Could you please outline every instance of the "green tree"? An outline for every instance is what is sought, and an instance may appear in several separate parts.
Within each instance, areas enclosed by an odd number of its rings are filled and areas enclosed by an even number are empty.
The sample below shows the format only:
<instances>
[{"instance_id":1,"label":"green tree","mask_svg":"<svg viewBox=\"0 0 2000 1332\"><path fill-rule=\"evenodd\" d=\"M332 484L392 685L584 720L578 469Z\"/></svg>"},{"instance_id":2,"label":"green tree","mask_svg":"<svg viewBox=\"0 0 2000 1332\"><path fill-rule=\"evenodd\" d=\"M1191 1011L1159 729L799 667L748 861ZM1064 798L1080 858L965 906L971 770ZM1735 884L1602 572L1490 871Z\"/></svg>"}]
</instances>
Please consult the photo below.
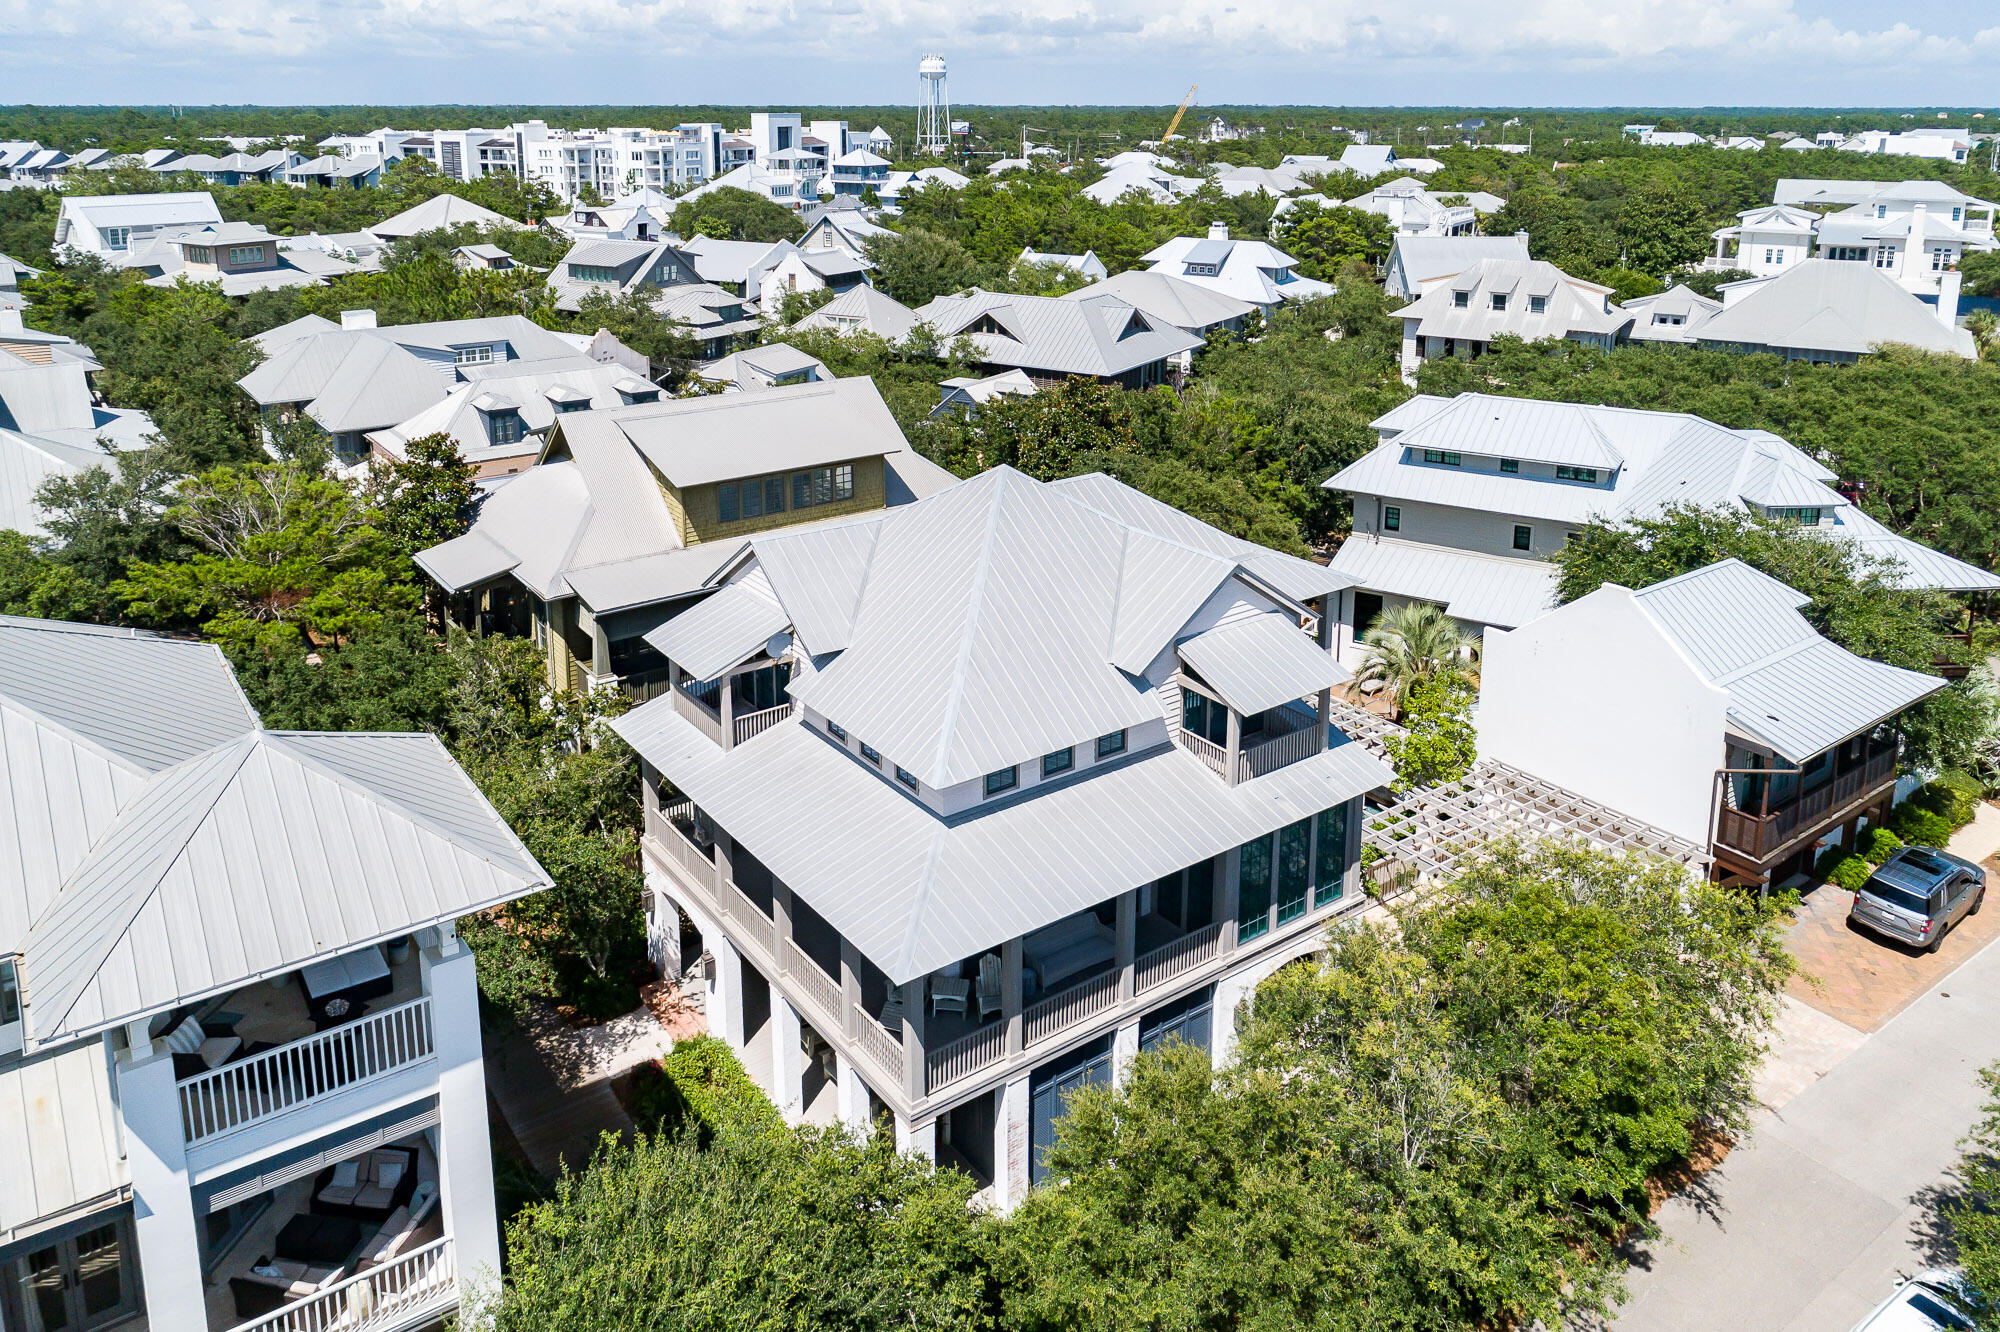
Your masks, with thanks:
<instances>
[{"instance_id":1,"label":"green tree","mask_svg":"<svg viewBox=\"0 0 2000 1332\"><path fill-rule=\"evenodd\" d=\"M1421 687L1434 681L1464 679L1476 660L1477 643L1440 605L1412 600L1384 612L1363 636L1364 656L1356 676L1357 682L1379 681L1399 709L1408 708Z\"/></svg>"},{"instance_id":2,"label":"green tree","mask_svg":"<svg viewBox=\"0 0 2000 1332\"><path fill-rule=\"evenodd\" d=\"M1978 1121L1960 1145L1965 1151L1955 1170L1958 1193L1944 1213L1957 1263L1969 1288L1965 1293L1977 1326L1985 1332L2000 1328L2000 1278L2000 1064L1989 1064L1978 1074L1988 1093Z\"/></svg>"},{"instance_id":3,"label":"green tree","mask_svg":"<svg viewBox=\"0 0 2000 1332\"><path fill-rule=\"evenodd\" d=\"M407 557L466 533L476 513L475 491L472 483L477 467L465 460L452 436L439 432L413 438L404 445L404 459L374 472L375 492L372 498L381 531L401 554Z\"/></svg>"},{"instance_id":4,"label":"green tree","mask_svg":"<svg viewBox=\"0 0 2000 1332\"><path fill-rule=\"evenodd\" d=\"M674 210L672 226L682 236L706 235L721 239L766 242L800 239L802 227L795 213L761 194L724 185L683 201Z\"/></svg>"},{"instance_id":5,"label":"green tree","mask_svg":"<svg viewBox=\"0 0 2000 1332\"><path fill-rule=\"evenodd\" d=\"M876 284L903 304L917 308L935 297L955 293L980 281L987 270L963 245L949 236L914 227L898 234L869 237L866 246L868 257L876 266Z\"/></svg>"},{"instance_id":6,"label":"green tree","mask_svg":"<svg viewBox=\"0 0 2000 1332\"><path fill-rule=\"evenodd\" d=\"M1459 780L1470 770L1477 758L1477 731L1470 715L1476 694L1464 677L1449 674L1422 680L1411 689L1403 708L1404 734L1391 736L1384 742L1396 772L1396 789L1400 792L1427 788Z\"/></svg>"},{"instance_id":7,"label":"green tree","mask_svg":"<svg viewBox=\"0 0 2000 1332\"><path fill-rule=\"evenodd\" d=\"M1359 209L1342 206L1324 208L1311 204L1296 205L1280 222L1273 240L1299 261L1299 271L1309 277L1332 282L1344 264L1356 260L1372 264L1386 261L1394 240L1394 229L1386 217Z\"/></svg>"},{"instance_id":8,"label":"green tree","mask_svg":"<svg viewBox=\"0 0 2000 1332\"><path fill-rule=\"evenodd\" d=\"M586 1171L563 1177L552 1200L527 1207L509 1229L510 1272L505 1296L493 1313L494 1332L599 1332L640 1327L665 1332L725 1332L736 1329L967 1329L986 1325L981 1238L993 1225L968 1206L970 1178L897 1153L886 1135L862 1144L838 1127L720 1134L704 1149L692 1135L643 1137L629 1146L606 1141Z\"/></svg>"},{"instance_id":9,"label":"green tree","mask_svg":"<svg viewBox=\"0 0 2000 1332\"><path fill-rule=\"evenodd\" d=\"M240 468L217 468L185 482L169 515L194 549L185 560L136 562L112 588L142 623L199 626L204 634L238 653L254 648L269 654L299 652L309 646L336 644L377 622L382 615L415 605L415 592L401 580L395 551L376 524L378 515L342 483L290 464L253 464Z\"/></svg>"},{"instance_id":10,"label":"green tree","mask_svg":"<svg viewBox=\"0 0 2000 1332\"><path fill-rule=\"evenodd\" d=\"M1648 184L1627 196L1619 210L1615 231L1624 253L1626 266L1655 277L1697 262L1709 251L1711 224L1700 200L1670 180Z\"/></svg>"},{"instance_id":11,"label":"green tree","mask_svg":"<svg viewBox=\"0 0 2000 1332\"><path fill-rule=\"evenodd\" d=\"M180 559L188 546L168 512L182 478L163 449L156 447L120 453L105 463L71 475L53 475L37 490L37 502L44 511L43 527L52 546L52 559L72 573L76 584L92 589L88 617L108 622L118 618L119 605L109 589L134 563Z\"/></svg>"},{"instance_id":12,"label":"green tree","mask_svg":"<svg viewBox=\"0 0 2000 1332\"><path fill-rule=\"evenodd\" d=\"M702 344L687 326L662 314L657 305L658 291L641 287L618 294L594 290L584 296L569 324L573 331L589 334L603 328L628 347L648 358L651 379L676 387L691 378L694 364L701 358Z\"/></svg>"}]
</instances>

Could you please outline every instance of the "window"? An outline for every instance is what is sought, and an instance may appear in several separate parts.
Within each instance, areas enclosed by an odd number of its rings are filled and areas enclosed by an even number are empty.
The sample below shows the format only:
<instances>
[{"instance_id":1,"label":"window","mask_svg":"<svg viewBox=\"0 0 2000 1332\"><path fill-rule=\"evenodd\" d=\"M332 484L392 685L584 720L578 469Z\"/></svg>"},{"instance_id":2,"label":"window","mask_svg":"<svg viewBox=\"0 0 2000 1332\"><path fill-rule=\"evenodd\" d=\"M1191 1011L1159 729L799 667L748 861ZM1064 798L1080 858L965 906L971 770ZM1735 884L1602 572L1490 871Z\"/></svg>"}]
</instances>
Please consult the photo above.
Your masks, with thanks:
<instances>
[{"instance_id":1,"label":"window","mask_svg":"<svg viewBox=\"0 0 2000 1332\"><path fill-rule=\"evenodd\" d=\"M1505 311L1507 307L1508 297L1507 293L1492 293L1490 297L1491 309L1495 311Z\"/></svg>"},{"instance_id":2,"label":"window","mask_svg":"<svg viewBox=\"0 0 2000 1332\"><path fill-rule=\"evenodd\" d=\"M1384 530L1392 532L1400 531L1400 506L1385 506L1382 512L1382 523Z\"/></svg>"},{"instance_id":3,"label":"window","mask_svg":"<svg viewBox=\"0 0 2000 1332\"><path fill-rule=\"evenodd\" d=\"M1882 269L1893 268L1896 262L1896 247L1892 245L1883 245L1876 249L1874 259L1875 266Z\"/></svg>"},{"instance_id":4,"label":"window","mask_svg":"<svg viewBox=\"0 0 2000 1332\"><path fill-rule=\"evenodd\" d=\"M517 443L524 437L525 429L524 421L518 411L508 410L489 415L489 440L494 445Z\"/></svg>"},{"instance_id":5,"label":"window","mask_svg":"<svg viewBox=\"0 0 2000 1332\"><path fill-rule=\"evenodd\" d=\"M106 248L113 250L122 250L127 248L129 243L130 228L124 227L107 227L100 230Z\"/></svg>"},{"instance_id":6,"label":"window","mask_svg":"<svg viewBox=\"0 0 2000 1332\"><path fill-rule=\"evenodd\" d=\"M1183 688L1182 728L1185 732L1199 736L1218 746L1227 745L1229 711L1226 706L1192 689Z\"/></svg>"},{"instance_id":7,"label":"window","mask_svg":"<svg viewBox=\"0 0 2000 1332\"><path fill-rule=\"evenodd\" d=\"M1013 766L986 774L984 778L984 793L987 798L1002 794L1015 788L1018 784L1018 766Z\"/></svg>"},{"instance_id":8,"label":"window","mask_svg":"<svg viewBox=\"0 0 2000 1332\"><path fill-rule=\"evenodd\" d=\"M1932 271L1942 271L1948 268L1953 261L1953 256L1949 247L1939 246L1933 246L1930 253Z\"/></svg>"},{"instance_id":9,"label":"window","mask_svg":"<svg viewBox=\"0 0 2000 1332\"><path fill-rule=\"evenodd\" d=\"M11 961L0 961L0 1050L19 1048L21 1035L18 1025L22 1022L17 964Z\"/></svg>"},{"instance_id":10,"label":"window","mask_svg":"<svg viewBox=\"0 0 2000 1332\"><path fill-rule=\"evenodd\" d=\"M1240 879L1238 921L1238 941L1256 938L1269 929L1269 910L1271 902L1272 836L1268 834L1238 848Z\"/></svg>"},{"instance_id":11,"label":"window","mask_svg":"<svg viewBox=\"0 0 2000 1332\"><path fill-rule=\"evenodd\" d=\"M1426 449L1422 451L1422 460L1426 463L1446 466L1457 467L1462 465L1462 455L1457 452Z\"/></svg>"},{"instance_id":12,"label":"window","mask_svg":"<svg viewBox=\"0 0 2000 1332\"><path fill-rule=\"evenodd\" d=\"M780 474L736 483L725 483L718 488L718 520L724 523L783 512L784 508L784 478Z\"/></svg>"},{"instance_id":13,"label":"window","mask_svg":"<svg viewBox=\"0 0 2000 1332\"><path fill-rule=\"evenodd\" d=\"M459 365L489 364L495 359L493 346L489 344L454 348L454 362Z\"/></svg>"},{"instance_id":14,"label":"window","mask_svg":"<svg viewBox=\"0 0 2000 1332\"><path fill-rule=\"evenodd\" d=\"M594 265L569 264L569 271L572 278L579 281L606 283L615 281L614 271L610 267Z\"/></svg>"},{"instance_id":15,"label":"window","mask_svg":"<svg viewBox=\"0 0 2000 1332\"><path fill-rule=\"evenodd\" d=\"M798 509L851 499L854 494L852 465L842 465L836 467L820 468L792 474L792 508Z\"/></svg>"},{"instance_id":16,"label":"window","mask_svg":"<svg viewBox=\"0 0 2000 1332\"><path fill-rule=\"evenodd\" d=\"M1765 510L1767 516L1775 520L1796 523L1809 526L1816 526L1820 523L1823 510L1817 507L1780 507Z\"/></svg>"},{"instance_id":17,"label":"window","mask_svg":"<svg viewBox=\"0 0 2000 1332\"><path fill-rule=\"evenodd\" d=\"M919 789L919 783L915 776L900 766L895 766L895 779L914 792Z\"/></svg>"},{"instance_id":18,"label":"window","mask_svg":"<svg viewBox=\"0 0 2000 1332\"><path fill-rule=\"evenodd\" d=\"M261 245L233 247L229 248L229 262L233 265L260 263L265 261L265 246Z\"/></svg>"},{"instance_id":19,"label":"window","mask_svg":"<svg viewBox=\"0 0 2000 1332\"><path fill-rule=\"evenodd\" d=\"M1515 525L1513 529L1512 546L1516 551L1527 551L1531 549L1532 543L1532 531L1530 527L1525 525Z\"/></svg>"},{"instance_id":20,"label":"window","mask_svg":"<svg viewBox=\"0 0 2000 1332\"><path fill-rule=\"evenodd\" d=\"M1529 312L1537 314L1546 313L1548 297L1544 295L1531 295L1529 299Z\"/></svg>"},{"instance_id":21,"label":"window","mask_svg":"<svg viewBox=\"0 0 2000 1332\"><path fill-rule=\"evenodd\" d=\"M203 246L185 246L184 250L186 262L198 264L208 264L213 262L213 253L211 247Z\"/></svg>"},{"instance_id":22,"label":"window","mask_svg":"<svg viewBox=\"0 0 2000 1332\"><path fill-rule=\"evenodd\" d=\"M1453 293L1454 308L1469 308L1471 292L1467 291L1458 291Z\"/></svg>"},{"instance_id":23,"label":"window","mask_svg":"<svg viewBox=\"0 0 2000 1332\"><path fill-rule=\"evenodd\" d=\"M561 401L554 403L555 413L559 415L582 410L587 410L591 404L587 399Z\"/></svg>"},{"instance_id":24,"label":"window","mask_svg":"<svg viewBox=\"0 0 2000 1332\"><path fill-rule=\"evenodd\" d=\"M1593 483L1598 480L1598 470L1594 468L1577 467L1566 465L1556 465L1556 479Z\"/></svg>"},{"instance_id":25,"label":"window","mask_svg":"<svg viewBox=\"0 0 2000 1332\"><path fill-rule=\"evenodd\" d=\"M1100 761L1124 752L1127 746L1127 731L1121 730L1097 738L1096 746L1096 757Z\"/></svg>"},{"instance_id":26,"label":"window","mask_svg":"<svg viewBox=\"0 0 2000 1332\"><path fill-rule=\"evenodd\" d=\"M1211 263L1188 263L1184 271L1186 276L1204 276L1213 277L1218 275L1218 266Z\"/></svg>"},{"instance_id":27,"label":"window","mask_svg":"<svg viewBox=\"0 0 2000 1332\"><path fill-rule=\"evenodd\" d=\"M1075 765L1075 751L1073 746L1044 755L1041 761L1041 773L1044 780L1073 769Z\"/></svg>"},{"instance_id":28,"label":"window","mask_svg":"<svg viewBox=\"0 0 2000 1332\"><path fill-rule=\"evenodd\" d=\"M1277 923L1283 926L1306 912L1312 837L1312 822L1307 818L1280 830L1278 838L1277 877Z\"/></svg>"},{"instance_id":29,"label":"window","mask_svg":"<svg viewBox=\"0 0 2000 1332\"><path fill-rule=\"evenodd\" d=\"M1316 854L1314 878L1313 905L1319 907L1338 899L1342 895L1346 865L1347 806L1343 804L1320 812L1316 819Z\"/></svg>"},{"instance_id":30,"label":"window","mask_svg":"<svg viewBox=\"0 0 2000 1332\"><path fill-rule=\"evenodd\" d=\"M825 722L825 728L830 735L844 744L847 739L847 731L829 718Z\"/></svg>"},{"instance_id":31,"label":"window","mask_svg":"<svg viewBox=\"0 0 2000 1332\"><path fill-rule=\"evenodd\" d=\"M865 760L878 768L881 764L881 753L864 741L859 746L861 755Z\"/></svg>"},{"instance_id":32,"label":"window","mask_svg":"<svg viewBox=\"0 0 2000 1332\"><path fill-rule=\"evenodd\" d=\"M1499 470L1503 473L1516 475L1519 471L1519 460L1502 458L1499 462Z\"/></svg>"}]
</instances>

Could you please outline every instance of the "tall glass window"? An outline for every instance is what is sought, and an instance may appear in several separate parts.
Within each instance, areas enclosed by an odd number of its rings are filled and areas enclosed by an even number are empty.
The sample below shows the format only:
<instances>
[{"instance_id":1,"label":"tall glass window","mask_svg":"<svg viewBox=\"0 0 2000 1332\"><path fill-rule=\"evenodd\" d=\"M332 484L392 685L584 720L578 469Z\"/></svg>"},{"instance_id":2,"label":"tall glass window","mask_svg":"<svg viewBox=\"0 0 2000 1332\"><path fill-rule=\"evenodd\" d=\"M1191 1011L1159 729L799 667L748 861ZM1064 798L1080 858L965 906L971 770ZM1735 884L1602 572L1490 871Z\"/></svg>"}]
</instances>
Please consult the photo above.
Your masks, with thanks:
<instances>
[{"instance_id":1,"label":"tall glass window","mask_svg":"<svg viewBox=\"0 0 2000 1332\"><path fill-rule=\"evenodd\" d=\"M1316 819L1317 856L1315 866L1313 903L1316 908L1332 902L1342 896L1347 858L1347 806L1343 804L1320 812Z\"/></svg>"},{"instance_id":2,"label":"tall glass window","mask_svg":"<svg viewBox=\"0 0 2000 1332\"><path fill-rule=\"evenodd\" d=\"M1273 835L1268 835L1244 844L1239 849L1240 884L1238 922L1238 941L1255 938L1268 930L1271 899L1271 876L1273 865Z\"/></svg>"},{"instance_id":3,"label":"tall glass window","mask_svg":"<svg viewBox=\"0 0 2000 1332\"><path fill-rule=\"evenodd\" d=\"M1300 821L1281 830L1278 836L1277 881L1277 924L1282 925L1296 919L1306 912L1312 839L1312 820Z\"/></svg>"},{"instance_id":4,"label":"tall glass window","mask_svg":"<svg viewBox=\"0 0 2000 1332\"><path fill-rule=\"evenodd\" d=\"M1197 735L1219 746L1226 745L1228 738L1228 709L1222 704L1192 690L1183 688L1183 729Z\"/></svg>"}]
</instances>

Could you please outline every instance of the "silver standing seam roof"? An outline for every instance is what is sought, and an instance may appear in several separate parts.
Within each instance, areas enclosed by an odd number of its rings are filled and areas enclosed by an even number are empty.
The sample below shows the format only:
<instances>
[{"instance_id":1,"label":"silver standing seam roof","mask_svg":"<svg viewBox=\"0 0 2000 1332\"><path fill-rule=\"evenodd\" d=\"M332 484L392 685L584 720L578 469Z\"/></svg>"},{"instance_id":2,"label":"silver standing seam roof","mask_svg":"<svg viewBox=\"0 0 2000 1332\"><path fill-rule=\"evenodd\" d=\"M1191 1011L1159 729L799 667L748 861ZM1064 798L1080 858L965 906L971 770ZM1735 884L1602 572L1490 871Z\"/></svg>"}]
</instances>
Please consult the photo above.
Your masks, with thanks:
<instances>
[{"instance_id":1,"label":"silver standing seam roof","mask_svg":"<svg viewBox=\"0 0 2000 1332\"><path fill-rule=\"evenodd\" d=\"M1101 295L1083 300L976 291L965 296L940 296L915 311L916 318L933 326L946 344L962 335L970 339L983 363L1065 374L1110 378L1201 346L1201 339L1178 328L1153 323L1133 306L1115 296ZM967 332L988 319L1004 332Z\"/></svg>"},{"instance_id":2,"label":"silver standing seam roof","mask_svg":"<svg viewBox=\"0 0 2000 1332\"><path fill-rule=\"evenodd\" d=\"M1860 657L1820 636L1798 612L1810 599L1733 557L1636 591L1636 601L1709 682L1730 694L1727 715L1732 725L1796 765L1871 728L1945 686L1943 679Z\"/></svg>"},{"instance_id":3,"label":"silver standing seam roof","mask_svg":"<svg viewBox=\"0 0 2000 1332\"><path fill-rule=\"evenodd\" d=\"M1180 642L1177 655L1234 710L1250 716L1301 698L1301 685L1310 690L1329 688L1352 677L1329 653L1313 644L1291 617L1273 611L1221 624Z\"/></svg>"},{"instance_id":4,"label":"silver standing seam roof","mask_svg":"<svg viewBox=\"0 0 2000 1332\"><path fill-rule=\"evenodd\" d=\"M0 857L0 952L21 952L25 1021L31 1045L51 1045L538 890L548 879L433 736L287 733L262 731L217 648L126 631L0 618L0 815L10 853Z\"/></svg>"}]
</instances>

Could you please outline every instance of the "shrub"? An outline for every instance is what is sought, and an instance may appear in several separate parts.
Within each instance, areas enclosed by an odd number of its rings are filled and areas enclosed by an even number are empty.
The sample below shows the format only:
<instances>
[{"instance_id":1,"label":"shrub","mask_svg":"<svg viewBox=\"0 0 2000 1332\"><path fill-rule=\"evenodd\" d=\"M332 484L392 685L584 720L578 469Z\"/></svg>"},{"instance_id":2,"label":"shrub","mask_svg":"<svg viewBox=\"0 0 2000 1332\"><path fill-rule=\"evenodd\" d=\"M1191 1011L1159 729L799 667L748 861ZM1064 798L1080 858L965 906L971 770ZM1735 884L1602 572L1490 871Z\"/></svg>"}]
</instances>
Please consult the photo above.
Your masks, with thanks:
<instances>
[{"instance_id":1,"label":"shrub","mask_svg":"<svg viewBox=\"0 0 2000 1332\"><path fill-rule=\"evenodd\" d=\"M1971 822L1984 796L1984 791L1977 778L1960 769L1944 769L1924 790L1935 788L1950 795L1950 808L1941 808L1937 811L1952 821L1955 827L1962 827Z\"/></svg>"},{"instance_id":2,"label":"shrub","mask_svg":"<svg viewBox=\"0 0 2000 1332\"><path fill-rule=\"evenodd\" d=\"M705 1144L721 1131L773 1129L782 1123L777 1110L749 1076L724 1040L705 1035L680 1040L664 1058L637 1067L633 1074L632 1101L641 1128L671 1134L691 1125Z\"/></svg>"},{"instance_id":3,"label":"shrub","mask_svg":"<svg viewBox=\"0 0 2000 1332\"><path fill-rule=\"evenodd\" d=\"M1861 856L1871 864L1878 866L1886 862L1889 857L1904 844L1896 834L1885 827L1872 827L1861 833L1856 848Z\"/></svg>"},{"instance_id":4,"label":"shrub","mask_svg":"<svg viewBox=\"0 0 2000 1332\"><path fill-rule=\"evenodd\" d=\"M1948 842L1954 829L1950 821L1942 815L1912 800L1899 805L1890 815L1888 825L1905 843L1941 848Z\"/></svg>"},{"instance_id":5,"label":"shrub","mask_svg":"<svg viewBox=\"0 0 2000 1332\"><path fill-rule=\"evenodd\" d=\"M1814 877L1819 880L1850 891L1858 890L1873 869L1867 860L1844 847L1835 846L1823 851L1814 865Z\"/></svg>"}]
</instances>

